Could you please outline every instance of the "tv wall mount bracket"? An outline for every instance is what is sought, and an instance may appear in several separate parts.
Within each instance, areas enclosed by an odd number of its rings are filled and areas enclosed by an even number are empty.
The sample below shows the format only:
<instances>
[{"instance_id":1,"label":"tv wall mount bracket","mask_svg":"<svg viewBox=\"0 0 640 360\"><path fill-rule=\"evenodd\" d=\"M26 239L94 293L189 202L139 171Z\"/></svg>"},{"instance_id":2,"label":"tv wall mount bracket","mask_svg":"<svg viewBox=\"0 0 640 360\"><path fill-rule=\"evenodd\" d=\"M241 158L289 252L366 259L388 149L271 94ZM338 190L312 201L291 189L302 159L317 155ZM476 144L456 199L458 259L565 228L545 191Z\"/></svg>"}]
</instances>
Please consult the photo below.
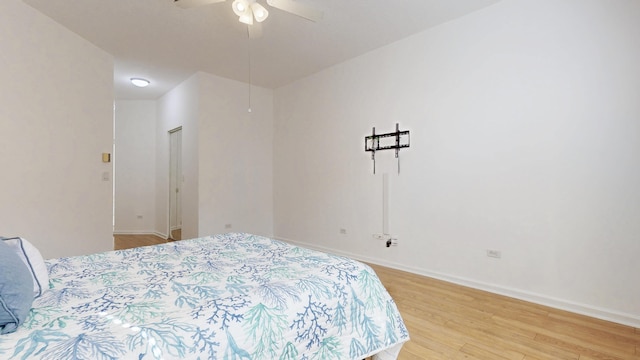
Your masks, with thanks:
<instances>
[{"instance_id":1,"label":"tv wall mount bracket","mask_svg":"<svg viewBox=\"0 0 640 360\"><path fill-rule=\"evenodd\" d=\"M396 128L395 132L380 134L376 134L375 127L372 128L372 135L365 137L365 151L372 152L371 156L373 163L373 174L376 174L376 162L375 155L377 151L394 149L397 160L398 168L398 175L400 172L400 165L399 150L402 148L408 148L410 145L410 133L408 130L402 131L399 130L399 123L396 123Z\"/></svg>"}]
</instances>

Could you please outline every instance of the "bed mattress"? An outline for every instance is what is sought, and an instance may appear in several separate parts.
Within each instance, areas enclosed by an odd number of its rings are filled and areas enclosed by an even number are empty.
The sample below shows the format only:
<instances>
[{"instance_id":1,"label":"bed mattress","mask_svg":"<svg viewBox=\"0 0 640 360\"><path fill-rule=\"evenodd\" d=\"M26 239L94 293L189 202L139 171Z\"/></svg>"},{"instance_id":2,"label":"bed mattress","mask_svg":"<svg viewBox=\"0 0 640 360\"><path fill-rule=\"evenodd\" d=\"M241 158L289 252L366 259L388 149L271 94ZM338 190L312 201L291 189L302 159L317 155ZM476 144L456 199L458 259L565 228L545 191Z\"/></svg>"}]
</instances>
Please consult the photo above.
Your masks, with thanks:
<instances>
[{"instance_id":1,"label":"bed mattress","mask_svg":"<svg viewBox=\"0 0 640 360\"><path fill-rule=\"evenodd\" d=\"M376 354L382 359L394 359L409 335L394 302L370 267L347 258L314 251L264 237L247 234L224 234L146 247L81 256L48 260L49 288L36 300L26 321L15 333L0 336L0 358L61 360L66 359L269 359L361 359Z\"/></svg>"}]
</instances>

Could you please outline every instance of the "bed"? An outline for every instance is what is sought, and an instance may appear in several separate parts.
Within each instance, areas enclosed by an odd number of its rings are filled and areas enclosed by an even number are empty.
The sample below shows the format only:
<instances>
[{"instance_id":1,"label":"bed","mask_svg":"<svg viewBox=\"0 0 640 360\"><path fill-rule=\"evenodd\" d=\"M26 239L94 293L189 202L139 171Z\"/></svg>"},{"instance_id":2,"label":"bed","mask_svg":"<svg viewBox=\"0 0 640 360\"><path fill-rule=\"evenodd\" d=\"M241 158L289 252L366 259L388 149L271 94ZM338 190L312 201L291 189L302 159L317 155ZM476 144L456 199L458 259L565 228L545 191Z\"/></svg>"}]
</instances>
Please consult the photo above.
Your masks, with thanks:
<instances>
[{"instance_id":1,"label":"bed","mask_svg":"<svg viewBox=\"0 0 640 360\"><path fill-rule=\"evenodd\" d=\"M34 300L31 310L16 332L0 335L0 359L72 359L227 359L231 360L286 359L362 359L370 356L381 360L396 359L402 344L410 338L394 302L369 266L343 257L318 252L261 236L234 233L91 255L47 260L49 288Z\"/></svg>"}]
</instances>

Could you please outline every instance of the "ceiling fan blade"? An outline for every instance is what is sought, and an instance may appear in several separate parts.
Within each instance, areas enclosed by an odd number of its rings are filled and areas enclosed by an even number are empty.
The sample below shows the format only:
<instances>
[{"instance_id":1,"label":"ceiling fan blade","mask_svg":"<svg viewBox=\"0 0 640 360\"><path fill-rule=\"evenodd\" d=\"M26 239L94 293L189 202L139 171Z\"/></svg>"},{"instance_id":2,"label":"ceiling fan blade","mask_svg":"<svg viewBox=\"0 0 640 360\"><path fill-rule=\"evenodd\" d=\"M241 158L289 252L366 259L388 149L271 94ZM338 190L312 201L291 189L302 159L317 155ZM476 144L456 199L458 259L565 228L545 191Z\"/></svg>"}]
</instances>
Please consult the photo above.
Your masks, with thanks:
<instances>
[{"instance_id":1,"label":"ceiling fan blade","mask_svg":"<svg viewBox=\"0 0 640 360\"><path fill-rule=\"evenodd\" d=\"M292 0L267 0L268 4L273 7L296 15L307 19L312 21L317 22L323 18L323 12L312 8L306 5L298 3Z\"/></svg>"},{"instance_id":2,"label":"ceiling fan blade","mask_svg":"<svg viewBox=\"0 0 640 360\"><path fill-rule=\"evenodd\" d=\"M253 26L252 24L247 26L248 31L248 35L250 39L254 39L261 38L263 33L262 28L262 24L258 22L254 22Z\"/></svg>"},{"instance_id":3,"label":"ceiling fan blade","mask_svg":"<svg viewBox=\"0 0 640 360\"><path fill-rule=\"evenodd\" d=\"M225 0L174 0L174 4L180 7L185 9L199 6L204 5L212 4L227 1Z\"/></svg>"}]
</instances>

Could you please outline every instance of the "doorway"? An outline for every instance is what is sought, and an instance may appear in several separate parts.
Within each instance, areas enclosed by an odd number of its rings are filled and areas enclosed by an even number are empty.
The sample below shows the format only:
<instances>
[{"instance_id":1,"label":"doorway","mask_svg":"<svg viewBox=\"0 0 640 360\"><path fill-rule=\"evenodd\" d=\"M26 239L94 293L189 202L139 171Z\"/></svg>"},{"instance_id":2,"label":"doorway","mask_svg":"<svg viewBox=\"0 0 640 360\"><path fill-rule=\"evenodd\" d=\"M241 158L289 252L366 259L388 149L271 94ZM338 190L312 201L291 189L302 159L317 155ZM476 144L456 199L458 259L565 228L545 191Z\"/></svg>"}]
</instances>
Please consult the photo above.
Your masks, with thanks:
<instances>
[{"instance_id":1,"label":"doorway","mask_svg":"<svg viewBox=\"0 0 640 360\"><path fill-rule=\"evenodd\" d=\"M182 220L182 185L183 181L182 170L182 126L169 131L170 141L170 162L169 166L170 170L169 193L169 240L181 240Z\"/></svg>"}]
</instances>

